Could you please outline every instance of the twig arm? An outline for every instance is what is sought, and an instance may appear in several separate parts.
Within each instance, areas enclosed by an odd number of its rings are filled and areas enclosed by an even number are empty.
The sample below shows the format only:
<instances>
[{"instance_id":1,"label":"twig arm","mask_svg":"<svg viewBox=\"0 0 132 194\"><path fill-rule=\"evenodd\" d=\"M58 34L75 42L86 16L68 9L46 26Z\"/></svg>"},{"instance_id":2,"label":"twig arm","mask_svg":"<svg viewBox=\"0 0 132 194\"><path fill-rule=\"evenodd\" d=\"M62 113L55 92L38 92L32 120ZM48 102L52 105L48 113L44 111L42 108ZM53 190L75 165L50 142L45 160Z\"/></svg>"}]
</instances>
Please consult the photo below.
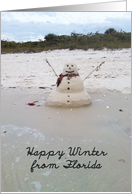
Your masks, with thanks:
<instances>
[{"instance_id":1,"label":"twig arm","mask_svg":"<svg viewBox=\"0 0 132 194\"><path fill-rule=\"evenodd\" d=\"M89 77L94 71L98 71L103 63L105 63L105 61L102 62L102 63L93 70L91 70L93 71L89 73L87 77L85 77L85 79L83 81Z\"/></svg>"},{"instance_id":2,"label":"twig arm","mask_svg":"<svg viewBox=\"0 0 132 194\"><path fill-rule=\"evenodd\" d=\"M51 65L46 58L45 60L52 69L54 73L57 77L58 79L58 76L55 71Z\"/></svg>"}]
</instances>

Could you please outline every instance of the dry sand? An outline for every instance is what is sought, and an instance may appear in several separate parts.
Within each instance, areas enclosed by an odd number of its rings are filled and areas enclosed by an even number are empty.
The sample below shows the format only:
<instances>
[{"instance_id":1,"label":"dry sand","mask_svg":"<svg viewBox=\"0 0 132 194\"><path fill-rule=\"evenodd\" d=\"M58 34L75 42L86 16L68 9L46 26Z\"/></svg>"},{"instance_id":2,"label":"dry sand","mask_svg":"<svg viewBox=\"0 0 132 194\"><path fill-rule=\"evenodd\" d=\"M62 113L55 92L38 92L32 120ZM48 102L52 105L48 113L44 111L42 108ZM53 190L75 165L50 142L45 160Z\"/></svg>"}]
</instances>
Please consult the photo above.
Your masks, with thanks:
<instances>
[{"instance_id":1,"label":"dry sand","mask_svg":"<svg viewBox=\"0 0 132 194\"><path fill-rule=\"evenodd\" d=\"M105 61L100 70L93 73L90 77L90 79L85 80L84 83L85 87L91 89L97 89L102 88L119 91L123 93L130 93L131 87L131 49L113 50L109 50L105 49L100 51L94 51L91 49L87 51L80 50L76 50L70 51L67 49L60 50L48 51L39 53L27 54L19 53L21 54L5 54L1 56L1 84L5 87L44 87L42 86L48 87L52 87L56 82L56 77L52 70L48 65L45 60L46 58L53 67L58 75L62 73L63 67L66 63L74 63L77 65L79 74L82 79L86 78L88 74L104 61Z\"/></svg>"},{"instance_id":2,"label":"dry sand","mask_svg":"<svg viewBox=\"0 0 132 194\"><path fill-rule=\"evenodd\" d=\"M40 86L48 86L41 84L34 78L31 78L37 83L33 85L32 81L28 83L26 88L25 82L19 79L15 82L17 74L14 67L17 64L14 60L10 61L14 70L14 75L12 72L11 66L6 63L4 63L7 55L3 55L2 71L3 75L2 79L1 100L1 111L2 115L1 122L1 143L2 147L1 152L1 186L3 192L90 192L130 192L131 188L131 152L130 148L131 140L131 134L130 89L129 78L130 80L130 66L128 70L122 70L122 74L127 71L125 77L117 76L117 81L114 86L113 80L109 78L102 78L103 74L99 71L101 79L93 76L94 83L99 80L98 84L94 87L90 86L87 90L90 95L92 100L92 104L88 106L77 108L66 108L46 107L45 102L52 88L53 80L49 78L48 87L50 88L41 89ZM98 151L107 153L107 155L93 156L85 155L79 156L80 155L70 156L68 147L81 147L81 152L89 150L91 153L94 148ZM58 155L51 156L47 160L47 155L40 158L36 155L27 155L28 150L27 147L34 148L34 151L45 151L46 155L50 151L54 151L55 154L58 151L65 153L60 159ZM88 166L90 160L90 167L97 160L96 169L82 168L75 169L71 168L67 169L63 166L68 166L68 160L78 160L79 164ZM57 169L47 167L39 169L36 166L31 173L31 166L35 160L41 167L44 162L47 165L52 163L56 164ZM125 85L120 84L117 88L117 82L124 79ZM108 86L106 89L103 84L104 79L108 82ZM41 69L37 71L34 64L35 77ZM5 73L11 78L4 77ZM16 57L10 54L11 59ZM97 165L102 168L97 169ZM130 55L130 49L127 55ZM29 57L31 55L22 55ZM17 87L15 88L8 88L10 87ZM120 62L118 60L116 64ZM109 87L113 89L111 91ZM29 103L34 103L34 105Z\"/></svg>"}]
</instances>

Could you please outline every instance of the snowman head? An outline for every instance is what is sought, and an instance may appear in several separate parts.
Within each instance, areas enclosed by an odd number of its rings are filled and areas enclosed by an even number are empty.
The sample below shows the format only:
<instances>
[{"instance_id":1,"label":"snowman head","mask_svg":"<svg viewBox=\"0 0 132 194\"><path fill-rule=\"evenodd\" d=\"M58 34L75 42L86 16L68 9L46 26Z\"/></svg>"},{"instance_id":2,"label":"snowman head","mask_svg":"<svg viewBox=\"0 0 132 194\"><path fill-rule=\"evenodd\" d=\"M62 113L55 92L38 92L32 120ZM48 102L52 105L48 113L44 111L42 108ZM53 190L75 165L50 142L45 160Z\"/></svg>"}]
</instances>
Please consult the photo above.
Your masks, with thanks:
<instances>
[{"instance_id":1,"label":"snowman head","mask_svg":"<svg viewBox=\"0 0 132 194\"><path fill-rule=\"evenodd\" d=\"M70 74L78 74L78 70L76 65L74 64L65 64L63 70L63 74L62 72L63 75Z\"/></svg>"}]
</instances>

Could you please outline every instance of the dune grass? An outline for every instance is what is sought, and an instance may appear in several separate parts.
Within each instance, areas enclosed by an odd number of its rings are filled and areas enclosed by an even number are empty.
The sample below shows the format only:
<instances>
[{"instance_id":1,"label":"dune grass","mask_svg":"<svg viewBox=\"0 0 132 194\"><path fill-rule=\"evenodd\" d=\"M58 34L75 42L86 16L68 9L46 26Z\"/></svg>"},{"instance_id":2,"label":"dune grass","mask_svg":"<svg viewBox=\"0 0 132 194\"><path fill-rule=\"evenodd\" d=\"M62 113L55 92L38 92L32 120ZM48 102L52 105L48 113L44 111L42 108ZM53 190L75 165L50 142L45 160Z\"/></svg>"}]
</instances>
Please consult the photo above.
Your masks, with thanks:
<instances>
[{"instance_id":1,"label":"dune grass","mask_svg":"<svg viewBox=\"0 0 132 194\"><path fill-rule=\"evenodd\" d=\"M46 35L44 41L42 40L37 41L33 42L30 41L26 42L17 42L5 40L1 40L1 52L2 54L7 53L22 53L20 52L29 53L41 52L43 51L59 49L67 49L71 50L78 49L88 50L89 49L100 50L105 48L110 49L115 49L130 48L131 46L131 33L127 33L123 31L118 32L114 30L110 33L109 30L105 30L107 31L103 34L97 33L99 32L93 33L89 33L86 35L72 32L70 36L64 35L58 36L54 34L50 34Z\"/></svg>"}]
</instances>

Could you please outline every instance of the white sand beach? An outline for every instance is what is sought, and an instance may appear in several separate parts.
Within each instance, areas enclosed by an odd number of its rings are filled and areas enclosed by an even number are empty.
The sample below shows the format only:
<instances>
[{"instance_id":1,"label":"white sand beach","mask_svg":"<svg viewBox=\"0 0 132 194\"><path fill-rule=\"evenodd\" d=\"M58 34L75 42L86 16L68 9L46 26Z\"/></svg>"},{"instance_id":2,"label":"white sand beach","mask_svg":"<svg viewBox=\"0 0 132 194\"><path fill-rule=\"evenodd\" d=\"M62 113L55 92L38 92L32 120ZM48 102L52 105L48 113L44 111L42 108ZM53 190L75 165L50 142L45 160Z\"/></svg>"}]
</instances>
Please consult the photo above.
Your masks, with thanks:
<instances>
[{"instance_id":1,"label":"white sand beach","mask_svg":"<svg viewBox=\"0 0 132 194\"><path fill-rule=\"evenodd\" d=\"M131 49L113 50L113 51L105 49L102 51L93 51L92 49L87 51L80 50L76 50L70 51L67 49L63 50L59 50L49 51L39 53L27 54L5 54L1 56L1 84L5 87L42 87L40 86L48 87L52 87L56 82L56 77L51 69L45 61L46 58L53 67L58 75L62 73L63 67L66 63L74 63L77 65L79 73L82 79L82 80L97 66L102 62L105 61L105 62L102 66L100 71L95 72L91 75L90 79L84 81L85 87L89 89L95 89L104 88L112 90L120 91L126 93L130 93L131 85L131 81L130 83L131 77Z\"/></svg>"},{"instance_id":2,"label":"white sand beach","mask_svg":"<svg viewBox=\"0 0 132 194\"><path fill-rule=\"evenodd\" d=\"M130 107L131 103L131 49L94 51L93 49L87 51L79 50L71 51L67 50L58 50L26 54L22 53L16 54L1 54L1 111L2 115L1 120L1 189L2 192L131 192L131 111ZM45 61L46 58L53 67L58 75L62 72L65 63L73 63L77 65L79 74L82 80L97 66L105 60L99 71L94 71L90 77L84 81L84 85L92 100L92 105L77 108L69 107L68 108L50 107L45 106L46 99L50 93L55 87L57 77ZM79 152L74 155L70 155L70 149L78 148ZM87 154L80 154L87 150ZM29 148L32 153L28 154ZM42 154L40 159L38 153ZM63 153L60 158L59 153ZM48 153L51 154L48 159Z\"/></svg>"}]
</instances>

